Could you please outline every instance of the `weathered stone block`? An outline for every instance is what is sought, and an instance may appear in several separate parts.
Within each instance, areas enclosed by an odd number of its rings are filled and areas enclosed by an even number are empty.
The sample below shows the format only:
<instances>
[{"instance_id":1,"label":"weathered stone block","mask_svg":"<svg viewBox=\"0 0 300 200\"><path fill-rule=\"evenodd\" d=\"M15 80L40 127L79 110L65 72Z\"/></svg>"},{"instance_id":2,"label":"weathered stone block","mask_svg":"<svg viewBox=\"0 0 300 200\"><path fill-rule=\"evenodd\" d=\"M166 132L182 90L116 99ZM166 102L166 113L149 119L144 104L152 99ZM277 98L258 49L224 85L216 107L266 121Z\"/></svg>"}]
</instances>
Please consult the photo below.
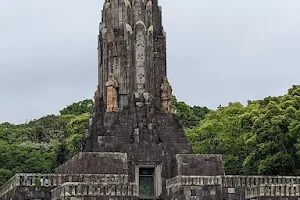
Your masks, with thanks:
<instances>
[{"instance_id":1,"label":"weathered stone block","mask_svg":"<svg viewBox=\"0 0 300 200\"><path fill-rule=\"evenodd\" d=\"M188 154L177 154L176 157L177 171L178 175L191 176L195 175L196 176L212 176L223 175L225 174L224 167L221 155L210 155Z\"/></svg>"},{"instance_id":2,"label":"weathered stone block","mask_svg":"<svg viewBox=\"0 0 300 200\"><path fill-rule=\"evenodd\" d=\"M115 153L103 152L93 152L91 153L80 153L56 169L56 173L63 174L127 174L128 172L127 154L114 152Z\"/></svg>"}]
</instances>

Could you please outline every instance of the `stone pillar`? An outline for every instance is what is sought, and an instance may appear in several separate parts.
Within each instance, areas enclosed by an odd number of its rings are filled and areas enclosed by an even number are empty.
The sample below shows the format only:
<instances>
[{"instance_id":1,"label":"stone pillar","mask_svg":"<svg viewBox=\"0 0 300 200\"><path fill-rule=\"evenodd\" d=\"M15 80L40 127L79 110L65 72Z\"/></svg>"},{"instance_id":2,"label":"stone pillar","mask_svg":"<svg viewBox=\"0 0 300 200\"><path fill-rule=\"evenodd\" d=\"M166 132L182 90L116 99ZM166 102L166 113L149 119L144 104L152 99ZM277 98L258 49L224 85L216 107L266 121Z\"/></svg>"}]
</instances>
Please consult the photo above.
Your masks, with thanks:
<instances>
[{"instance_id":1,"label":"stone pillar","mask_svg":"<svg viewBox=\"0 0 300 200\"><path fill-rule=\"evenodd\" d=\"M300 194L300 186L298 184L296 187L296 192L295 190L296 196L299 196Z\"/></svg>"},{"instance_id":2,"label":"stone pillar","mask_svg":"<svg viewBox=\"0 0 300 200\"><path fill-rule=\"evenodd\" d=\"M105 195L105 190L106 188L105 187L107 186L101 185L100 188L100 195Z\"/></svg>"}]
</instances>

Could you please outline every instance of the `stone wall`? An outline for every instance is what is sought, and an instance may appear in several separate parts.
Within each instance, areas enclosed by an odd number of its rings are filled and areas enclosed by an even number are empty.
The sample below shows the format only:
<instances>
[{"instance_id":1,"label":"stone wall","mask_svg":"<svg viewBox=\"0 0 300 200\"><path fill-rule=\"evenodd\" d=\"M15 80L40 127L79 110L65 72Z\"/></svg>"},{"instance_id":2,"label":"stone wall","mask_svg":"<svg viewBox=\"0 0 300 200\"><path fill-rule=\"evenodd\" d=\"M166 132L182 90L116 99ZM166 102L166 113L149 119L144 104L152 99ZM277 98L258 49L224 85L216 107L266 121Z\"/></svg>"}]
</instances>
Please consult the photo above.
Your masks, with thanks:
<instances>
[{"instance_id":1,"label":"stone wall","mask_svg":"<svg viewBox=\"0 0 300 200\"><path fill-rule=\"evenodd\" d=\"M255 199L259 200L268 199L277 200L281 199L288 200L300 199L300 184L295 184L289 183L291 184L280 184L272 185L274 184L266 185L261 185L250 188L246 190L246 199Z\"/></svg>"},{"instance_id":2,"label":"stone wall","mask_svg":"<svg viewBox=\"0 0 300 200\"><path fill-rule=\"evenodd\" d=\"M177 199L184 200L201 200L199 199L208 200L221 200L222 198L222 190L221 186L215 185L206 185L204 186L181 186L176 189L169 194L168 195L168 200L173 200Z\"/></svg>"},{"instance_id":3,"label":"stone wall","mask_svg":"<svg viewBox=\"0 0 300 200\"><path fill-rule=\"evenodd\" d=\"M176 154L177 172L178 176L212 176L225 175L225 172L223 164L222 156L220 155L210 155L190 154L178 154L177 156Z\"/></svg>"},{"instance_id":4,"label":"stone wall","mask_svg":"<svg viewBox=\"0 0 300 200\"><path fill-rule=\"evenodd\" d=\"M241 176L237 175L233 176L231 175L227 175L223 177L223 186L226 187L252 187L257 185L261 185L288 184L300 184L300 177L294 176Z\"/></svg>"},{"instance_id":5,"label":"stone wall","mask_svg":"<svg viewBox=\"0 0 300 200\"><path fill-rule=\"evenodd\" d=\"M15 187L11 190L10 190L2 196L1 195L0 200L30 200L34 199L45 200L51 200L51 190L55 188L54 186L49 186L45 187L39 186L25 186L19 185L17 186L13 186Z\"/></svg>"},{"instance_id":6,"label":"stone wall","mask_svg":"<svg viewBox=\"0 0 300 200\"><path fill-rule=\"evenodd\" d=\"M225 197L226 196L231 197L231 199L239 198L246 199L246 190L250 190L249 189L267 185L271 186L272 185L299 185L300 183L300 177L280 176L232 176L228 175L223 177L222 184Z\"/></svg>"},{"instance_id":7,"label":"stone wall","mask_svg":"<svg viewBox=\"0 0 300 200\"><path fill-rule=\"evenodd\" d=\"M128 183L128 175L112 174L17 174L6 184L0 188L0 200L6 200L10 199L14 200L37 199L50 200L50 192L53 188L52 195L53 198L59 199L63 196L73 199L87 199L91 197L101 199L110 199L107 197L113 197L126 200L137 199L138 191L136 183ZM299 200L300 196L300 177L266 176L228 176L178 176L166 181L167 195L161 199L170 200L176 199L185 200L202 199L221 200L244 200L248 199L259 200ZM48 179L48 184L40 183L41 177L43 180Z\"/></svg>"},{"instance_id":8,"label":"stone wall","mask_svg":"<svg viewBox=\"0 0 300 200\"><path fill-rule=\"evenodd\" d=\"M93 199L102 199L100 200L116 199L133 200L138 199L137 189L137 185L132 183L125 183L117 184L105 183L101 184L97 183L65 183L52 190L52 200L56 200L75 199L91 199L93 196Z\"/></svg>"},{"instance_id":9,"label":"stone wall","mask_svg":"<svg viewBox=\"0 0 300 200\"><path fill-rule=\"evenodd\" d=\"M168 182L166 183L167 191L167 199L173 200L174 199L190 200L195 199L206 199L217 200L221 199L222 195L222 177L220 176L179 176L166 181Z\"/></svg>"},{"instance_id":10,"label":"stone wall","mask_svg":"<svg viewBox=\"0 0 300 200\"><path fill-rule=\"evenodd\" d=\"M16 194L21 193L24 191L29 191L33 194L37 194L37 196L42 196L38 192L40 191L49 192L49 188L53 189L54 188L63 184L67 182L81 182L95 184L95 183L100 184L112 184L116 185L121 184L128 184L128 176L125 174L16 174L13 178L0 188L0 200L8 199ZM37 192L31 192L36 190Z\"/></svg>"},{"instance_id":11,"label":"stone wall","mask_svg":"<svg viewBox=\"0 0 300 200\"><path fill-rule=\"evenodd\" d=\"M80 153L56 169L56 173L61 174L128 174L128 170L127 155L123 153L119 153L117 152L113 153L105 152L92 152L90 153Z\"/></svg>"},{"instance_id":12,"label":"stone wall","mask_svg":"<svg viewBox=\"0 0 300 200\"><path fill-rule=\"evenodd\" d=\"M179 176L168 180L167 181L166 185L168 193L168 199L176 199L177 197L188 200L200 198L209 199L236 200L256 199L277 200L287 198L284 200L293 200L300 196L300 177L293 177L271 176L270 177L264 176L190 176Z\"/></svg>"}]
</instances>

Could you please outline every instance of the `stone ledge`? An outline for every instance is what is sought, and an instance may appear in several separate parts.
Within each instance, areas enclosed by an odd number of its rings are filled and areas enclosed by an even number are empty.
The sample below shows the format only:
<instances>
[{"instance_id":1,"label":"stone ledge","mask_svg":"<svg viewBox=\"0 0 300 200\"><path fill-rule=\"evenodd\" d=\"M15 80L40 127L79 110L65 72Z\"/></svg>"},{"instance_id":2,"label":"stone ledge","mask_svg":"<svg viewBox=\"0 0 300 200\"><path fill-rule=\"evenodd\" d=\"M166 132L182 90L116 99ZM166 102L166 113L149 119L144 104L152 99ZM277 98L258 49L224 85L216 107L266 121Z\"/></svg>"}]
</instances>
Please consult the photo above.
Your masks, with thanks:
<instances>
[{"instance_id":1,"label":"stone ledge","mask_svg":"<svg viewBox=\"0 0 300 200\"><path fill-rule=\"evenodd\" d=\"M242 176L226 175L224 176L178 176L171 179L166 180L166 187L169 188L180 186L188 185L200 185L198 186L207 185L220 185L225 188L238 188L236 187L251 188L257 186L279 185L300 185L300 176L295 177L289 176Z\"/></svg>"},{"instance_id":2,"label":"stone ledge","mask_svg":"<svg viewBox=\"0 0 300 200\"><path fill-rule=\"evenodd\" d=\"M10 200L37 199L50 200L51 198L51 190L55 188L55 186L50 186L44 187L36 186L18 185L13 187L13 189L8 191L0 197L0 200Z\"/></svg>"},{"instance_id":3,"label":"stone ledge","mask_svg":"<svg viewBox=\"0 0 300 200\"><path fill-rule=\"evenodd\" d=\"M101 184L93 183L65 183L51 191L52 195L52 200L59 200L65 197L96 197L100 196L121 197L138 197L137 185L135 183L117 184L113 184L105 183Z\"/></svg>"},{"instance_id":4,"label":"stone ledge","mask_svg":"<svg viewBox=\"0 0 300 200\"><path fill-rule=\"evenodd\" d=\"M222 176L179 176L172 178L173 179L166 180L166 188L169 189L174 187L185 186L191 186L191 185L195 186L214 185L222 185L222 180L223 180Z\"/></svg>"},{"instance_id":5,"label":"stone ledge","mask_svg":"<svg viewBox=\"0 0 300 200\"><path fill-rule=\"evenodd\" d=\"M245 187L247 188L252 187L258 185L277 184L300 184L300 176L248 176L230 175L225 175L223 178L223 186L226 187Z\"/></svg>"},{"instance_id":6,"label":"stone ledge","mask_svg":"<svg viewBox=\"0 0 300 200\"><path fill-rule=\"evenodd\" d=\"M166 180L167 193L170 198L174 198L178 195L182 198L186 195L190 196L188 199L194 195L190 194L197 194L192 198L197 197L205 199L217 195L217 199L232 199L236 197L244 197L241 199L264 200L296 200L300 199L300 177L296 177L270 176L228 176L178 176L171 179ZM203 191L208 192L204 198Z\"/></svg>"},{"instance_id":7,"label":"stone ledge","mask_svg":"<svg viewBox=\"0 0 300 200\"><path fill-rule=\"evenodd\" d=\"M73 175L65 174L16 174L15 176L10 179L7 183L0 188L0 198L4 196L6 194L11 190L18 186L35 187L50 187L57 186L61 185L66 182L77 182L79 181L87 183L97 183L120 184L124 184L128 183L128 175L126 174L71 174ZM48 180L48 184L44 183L47 178ZM40 180L42 179L44 180L41 184ZM25 179L26 176L26 181Z\"/></svg>"},{"instance_id":8,"label":"stone ledge","mask_svg":"<svg viewBox=\"0 0 300 200\"><path fill-rule=\"evenodd\" d=\"M278 184L274 185L270 184L272 185L262 185L250 188L245 191L245 195L246 199L251 199L261 197L300 197L300 184Z\"/></svg>"}]
</instances>

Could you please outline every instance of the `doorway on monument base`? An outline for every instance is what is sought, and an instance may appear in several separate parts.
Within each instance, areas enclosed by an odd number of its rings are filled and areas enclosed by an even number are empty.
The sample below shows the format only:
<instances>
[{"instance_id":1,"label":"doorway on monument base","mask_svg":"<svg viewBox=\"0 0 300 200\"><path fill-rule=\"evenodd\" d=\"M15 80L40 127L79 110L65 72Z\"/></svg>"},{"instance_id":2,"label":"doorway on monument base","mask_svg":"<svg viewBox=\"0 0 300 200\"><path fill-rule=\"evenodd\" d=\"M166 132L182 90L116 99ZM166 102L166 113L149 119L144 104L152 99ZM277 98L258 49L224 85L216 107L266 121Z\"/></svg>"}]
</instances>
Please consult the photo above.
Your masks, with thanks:
<instances>
[{"instance_id":1,"label":"doorway on monument base","mask_svg":"<svg viewBox=\"0 0 300 200\"><path fill-rule=\"evenodd\" d=\"M149 164L140 164L135 166L135 179L138 186L138 189L139 199L153 199L159 197L161 194L162 190L161 165Z\"/></svg>"}]
</instances>

